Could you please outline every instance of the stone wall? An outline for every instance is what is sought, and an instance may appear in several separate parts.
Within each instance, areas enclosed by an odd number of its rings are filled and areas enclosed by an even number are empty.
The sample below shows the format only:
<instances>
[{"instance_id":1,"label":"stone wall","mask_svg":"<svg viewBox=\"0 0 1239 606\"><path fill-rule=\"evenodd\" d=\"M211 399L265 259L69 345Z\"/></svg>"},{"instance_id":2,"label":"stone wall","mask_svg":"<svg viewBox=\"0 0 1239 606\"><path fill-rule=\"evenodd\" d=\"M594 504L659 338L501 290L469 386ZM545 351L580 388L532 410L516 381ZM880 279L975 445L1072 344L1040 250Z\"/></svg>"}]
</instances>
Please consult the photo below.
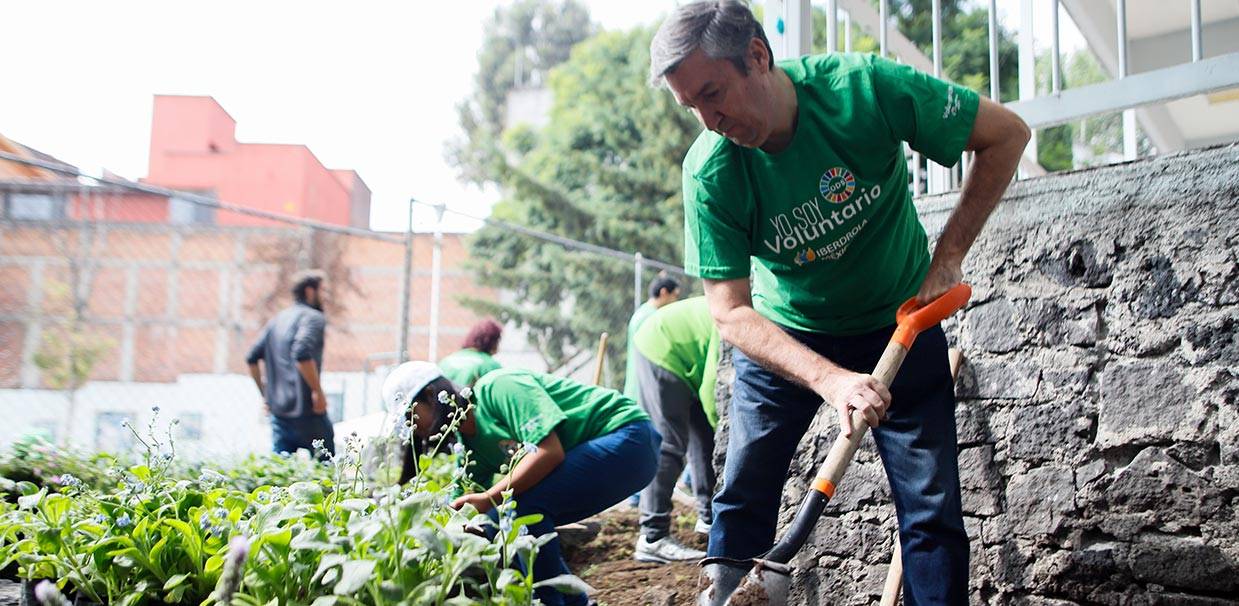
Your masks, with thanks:
<instances>
[{"instance_id":1,"label":"stone wall","mask_svg":"<svg viewBox=\"0 0 1239 606\"><path fill-rule=\"evenodd\" d=\"M971 547L972 604L1239 604L1239 380L1239 146L1228 146L1014 183L970 254L964 271L975 292L966 310L946 324L950 340L965 356L956 390L963 500ZM831 506L798 561L793 596L803 604L876 604L891 554L894 519L886 478L868 437ZM785 490L780 520L787 523L836 434L832 413L820 415L800 446ZM918 201L930 237L939 232L956 200L953 195ZM727 362L721 374L720 403L727 402L731 372ZM727 437L724 420L719 436L720 456Z\"/></svg>"}]
</instances>

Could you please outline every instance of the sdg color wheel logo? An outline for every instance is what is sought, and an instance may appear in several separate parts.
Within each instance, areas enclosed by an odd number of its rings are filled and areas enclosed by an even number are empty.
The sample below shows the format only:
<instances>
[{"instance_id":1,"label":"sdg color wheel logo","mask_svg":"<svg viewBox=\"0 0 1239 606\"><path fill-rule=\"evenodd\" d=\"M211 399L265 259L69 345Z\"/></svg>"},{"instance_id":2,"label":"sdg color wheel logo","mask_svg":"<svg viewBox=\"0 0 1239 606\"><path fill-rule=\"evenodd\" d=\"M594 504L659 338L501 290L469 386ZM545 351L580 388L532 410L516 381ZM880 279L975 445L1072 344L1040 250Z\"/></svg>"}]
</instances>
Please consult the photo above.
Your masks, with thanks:
<instances>
[{"instance_id":1,"label":"sdg color wheel logo","mask_svg":"<svg viewBox=\"0 0 1239 606\"><path fill-rule=\"evenodd\" d=\"M849 199L856 187L856 182L852 173L844 167L833 167L823 174L819 183L820 192L829 201L837 204L842 203Z\"/></svg>"}]
</instances>

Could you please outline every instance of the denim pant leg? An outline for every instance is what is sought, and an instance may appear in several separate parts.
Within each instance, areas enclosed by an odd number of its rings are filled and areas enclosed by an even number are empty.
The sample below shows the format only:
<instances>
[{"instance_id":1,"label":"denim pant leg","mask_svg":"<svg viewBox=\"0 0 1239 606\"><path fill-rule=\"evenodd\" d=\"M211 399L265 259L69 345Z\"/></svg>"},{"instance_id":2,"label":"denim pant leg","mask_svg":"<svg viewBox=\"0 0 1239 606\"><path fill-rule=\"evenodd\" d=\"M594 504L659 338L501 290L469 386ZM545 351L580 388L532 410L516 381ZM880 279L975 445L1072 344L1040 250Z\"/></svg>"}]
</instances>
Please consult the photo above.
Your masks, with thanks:
<instances>
[{"instance_id":1,"label":"denim pant leg","mask_svg":"<svg viewBox=\"0 0 1239 606\"><path fill-rule=\"evenodd\" d=\"M812 391L794 384L763 368L736 349L733 358L736 376L729 411L729 439L721 486L713 498L713 518L708 547L708 556L747 559L763 554L773 546L780 499L792 456L800 439L807 429L821 401Z\"/></svg>"},{"instance_id":2,"label":"denim pant leg","mask_svg":"<svg viewBox=\"0 0 1239 606\"><path fill-rule=\"evenodd\" d=\"M518 516L539 513L544 516L542 521L530 527L530 531L535 537L553 531L555 526L575 522L603 511L649 483L656 471L661 438L650 421L638 421L624 425L610 433L578 445L566 452L565 460L534 487L516 497ZM534 579L540 580L571 573L563 559L559 539L554 539L541 547L533 565ZM586 597L567 595L550 588L538 589L537 596L546 606L557 606L561 604L586 604Z\"/></svg>"},{"instance_id":3,"label":"denim pant leg","mask_svg":"<svg viewBox=\"0 0 1239 606\"><path fill-rule=\"evenodd\" d=\"M271 417L273 453L294 453L299 449L305 449L317 457L313 447L313 441L317 439L324 439L324 447L330 454L334 455L334 430L331 422L327 415L309 415L311 416L289 418Z\"/></svg>"},{"instance_id":4,"label":"denim pant leg","mask_svg":"<svg viewBox=\"0 0 1239 606\"><path fill-rule=\"evenodd\" d=\"M936 327L921 334L906 358L891 388L892 402L887 418L873 433L890 485L898 516L904 570L904 602L907 606L968 604L969 543L963 524L957 455L954 390L946 354L947 346L942 328Z\"/></svg>"}]
</instances>

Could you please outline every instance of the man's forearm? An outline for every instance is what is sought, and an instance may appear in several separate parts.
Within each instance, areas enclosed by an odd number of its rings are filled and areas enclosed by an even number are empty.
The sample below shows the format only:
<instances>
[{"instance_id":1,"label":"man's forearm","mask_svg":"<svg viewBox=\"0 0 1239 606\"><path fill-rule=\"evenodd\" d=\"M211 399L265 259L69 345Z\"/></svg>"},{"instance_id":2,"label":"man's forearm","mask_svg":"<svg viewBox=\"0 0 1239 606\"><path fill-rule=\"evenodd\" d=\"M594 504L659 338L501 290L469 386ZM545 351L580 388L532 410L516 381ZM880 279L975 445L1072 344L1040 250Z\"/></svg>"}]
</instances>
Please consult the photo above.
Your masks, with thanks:
<instances>
[{"instance_id":1,"label":"man's forearm","mask_svg":"<svg viewBox=\"0 0 1239 606\"><path fill-rule=\"evenodd\" d=\"M261 371L261 369L258 364L252 363L248 365L250 374L258 389L261 395L265 398L265 386Z\"/></svg>"},{"instance_id":2,"label":"man's forearm","mask_svg":"<svg viewBox=\"0 0 1239 606\"><path fill-rule=\"evenodd\" d=\"M844 370L831 361L810 349L783 331L775 324L759 314L751 306L738 306L716 318L722 338L731 343L747 356L772 372L811 389L816 389L826 381L828 376Z\"/></svg>"},{"instance_id":3,"label":"man's forearm","mask_svg":"<svg viewBox=\"0 0 1239 606\"><path fill-rule=\"evenodd\" d=\"M312 392L321 392L321 387L319 373L317 363L312 359L307 360L297 361L297 367L301 375Z\"/></svg>"},{"instance_id":4,"label":"man's forearm","mask_svg":"<svg viewBox=\"0 0 1239 606\"><path fill-rule=\"evenodd\" d=\"M961 263L1011 181L1024 146L1014 140L1008 145L990 147L976 152L975 160L967 176L956 207L952 213L936 245L934 255L935 262L947 261Z\"/></svg>"}]
</instances>

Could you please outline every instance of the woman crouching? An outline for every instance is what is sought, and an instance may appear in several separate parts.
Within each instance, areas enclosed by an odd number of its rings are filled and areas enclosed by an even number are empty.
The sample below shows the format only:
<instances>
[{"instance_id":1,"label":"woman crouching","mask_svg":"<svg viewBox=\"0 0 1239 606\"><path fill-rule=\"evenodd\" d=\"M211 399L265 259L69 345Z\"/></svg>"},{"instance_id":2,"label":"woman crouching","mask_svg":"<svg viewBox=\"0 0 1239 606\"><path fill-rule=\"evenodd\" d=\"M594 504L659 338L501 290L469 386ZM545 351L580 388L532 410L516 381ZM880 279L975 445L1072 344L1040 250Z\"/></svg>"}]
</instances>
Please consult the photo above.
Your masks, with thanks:
<instances>
[{"instance_id":1,"label":"woman crouching","mask_svg":"<svg viewBox=\"0 0 1239 606\"><path fill-rule=\"evenodd\" d=\"M648 416L635 401L614 390L585 385L571 379L519 369L498 369L487 374L476 383L469 399L473 404L459 424L459 438L472 453L470 475L480 485L491 485L487 491L462 495L452 503L457 510L468 503L484 514L502 502L502 493L510 488L513 492L517 515L542 514L544 519L528 528L536 536L554 531L555 526L575 522L597 514L645 487L655 475L661 439ZM396 368L384 383L383 394L387 402L413 403L416 436L422 439L444 430L453 411L450 401L465 402L459 386L444 378L437 366L428 362L407 362ZM533 566L534 581L571 573L563 559L558 538L540 547ZM536 595L547 606L587 604L587 596L565 594L544 586ZM495 478L516 449L528 449L509 474Z\"/></svg>"}]
</instances>

